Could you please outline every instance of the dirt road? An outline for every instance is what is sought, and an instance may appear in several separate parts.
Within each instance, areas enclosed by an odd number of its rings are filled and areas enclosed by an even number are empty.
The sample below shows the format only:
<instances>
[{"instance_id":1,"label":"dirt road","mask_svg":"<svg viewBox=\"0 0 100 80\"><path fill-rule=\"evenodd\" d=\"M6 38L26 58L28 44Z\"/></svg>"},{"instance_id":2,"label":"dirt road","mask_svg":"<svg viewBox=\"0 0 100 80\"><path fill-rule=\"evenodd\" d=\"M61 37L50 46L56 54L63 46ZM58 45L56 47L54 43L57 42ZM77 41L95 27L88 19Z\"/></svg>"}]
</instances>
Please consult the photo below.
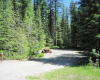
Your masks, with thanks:
<instances>
[{"instance_id":1,"label":"dirt road","mask_svg":"<svg viewBox=\"0 0 100 80\"><path fill-rule=\"evenodd\" d=\"M45 54L44 58L31 60L29 61L24 61L12 60L8 60L0 61L0 80L28 80L24 78L27 76L32 76L37 75L41 73L55 69L65 68L63 67L68 66L74 66L80 63L84 60L86 59L86 57L81 55L82 54L77 53L81 51L73 50L67 50L63 49L63 50L54 49L53 48L52 53L48 54L50 53Z\"/></svg>"}]
</instances>

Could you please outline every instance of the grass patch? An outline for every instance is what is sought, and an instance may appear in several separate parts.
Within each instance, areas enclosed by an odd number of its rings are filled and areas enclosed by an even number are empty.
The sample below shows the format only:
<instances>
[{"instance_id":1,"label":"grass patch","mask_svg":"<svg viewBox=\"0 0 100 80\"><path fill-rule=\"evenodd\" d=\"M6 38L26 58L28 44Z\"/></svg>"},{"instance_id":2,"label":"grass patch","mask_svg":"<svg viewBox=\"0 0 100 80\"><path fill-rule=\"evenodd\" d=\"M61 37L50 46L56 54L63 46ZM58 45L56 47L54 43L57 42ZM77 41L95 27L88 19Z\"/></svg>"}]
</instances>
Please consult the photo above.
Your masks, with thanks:
<instances>
[{"instance_id":1,"label":"grass patch","mask_svg":"<svg viewBox=\"0 0 100 80\"><path fill-rule=\"evenodd\" d=\"M38 77L28 76L27 75L26 79L33 80L40 79Z\"/></svg>"},{"instance_id":2,"label":"grass patch","mask_svg":"<svg viewBox=\"0 0 100 80\"><path fill-rule=\"evenodd\" d=\"M100 68L93 67L89 66L82 66L78 67L66 67L62 69L52 70L52 71L41 74L38 76L38 79L32 79L34 80L100 80ZM30 80L31 80L31 79L27 78Z\"/></svg>"}]
</instances>

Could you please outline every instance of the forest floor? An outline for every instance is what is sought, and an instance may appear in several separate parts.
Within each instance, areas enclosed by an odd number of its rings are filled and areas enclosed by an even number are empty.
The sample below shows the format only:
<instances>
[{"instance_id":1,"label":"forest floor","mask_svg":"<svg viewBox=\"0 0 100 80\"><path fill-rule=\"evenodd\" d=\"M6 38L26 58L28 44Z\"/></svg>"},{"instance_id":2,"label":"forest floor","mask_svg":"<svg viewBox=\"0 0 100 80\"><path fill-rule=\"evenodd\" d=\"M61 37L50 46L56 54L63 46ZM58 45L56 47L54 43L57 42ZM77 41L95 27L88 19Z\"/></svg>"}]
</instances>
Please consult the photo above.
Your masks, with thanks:
<instances>
[{"instance_id":1,"label":"forest floor","mask_svg":"<svg viewBox=\"0 0 100 80\"><path fill-rule=\"evenodd\" d=\"M70 49L51 49L52 53L48 54L50 53L45 54L43 58L31 60L25 60L21 61L17 60L8 60L0 61L0 80L28 80L24 77L28 76L32 76L39 75L41 73L45 72L55 69L65 68L63 67L68 66L75 66L81 63L85 60L86 60L86 56L85 56L81 54L79 54L81 51L82 53L82 51Z\"/></svg>"}]
</instances>

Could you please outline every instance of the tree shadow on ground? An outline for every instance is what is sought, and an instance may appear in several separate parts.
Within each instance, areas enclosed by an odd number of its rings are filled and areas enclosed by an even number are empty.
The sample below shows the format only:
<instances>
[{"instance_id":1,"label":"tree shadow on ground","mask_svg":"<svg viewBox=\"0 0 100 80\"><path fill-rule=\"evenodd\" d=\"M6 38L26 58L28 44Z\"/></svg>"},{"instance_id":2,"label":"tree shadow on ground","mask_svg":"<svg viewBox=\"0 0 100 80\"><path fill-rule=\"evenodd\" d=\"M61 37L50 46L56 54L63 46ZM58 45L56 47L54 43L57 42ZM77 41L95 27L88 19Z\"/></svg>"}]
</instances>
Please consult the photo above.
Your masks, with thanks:
<instances>
[{"instance_id":1,"label":"tree shadow on ground","mask_svg":"<svg viewBox=\"0 0 100 80\"><path fill-rule=\"evenodd\" d=\"M60 50L64 51L81 51L83 50L75 49L50 49L53 50L62 51Z\"/></svg>"},{"instance_id":2,"label":"tree shadow on ground","mask_svg":"<svg viewBox=\"0 0 100 80\"><path fill-rule=\"evenodd\" d=\"M45 64L57 65L64 66L75 66L84 65L88 58L89 57L84 56L81 54L63 54L55 57L47 58L33 59L31 59L31 60L44 63Z\"/></svg>"}]
</instances>

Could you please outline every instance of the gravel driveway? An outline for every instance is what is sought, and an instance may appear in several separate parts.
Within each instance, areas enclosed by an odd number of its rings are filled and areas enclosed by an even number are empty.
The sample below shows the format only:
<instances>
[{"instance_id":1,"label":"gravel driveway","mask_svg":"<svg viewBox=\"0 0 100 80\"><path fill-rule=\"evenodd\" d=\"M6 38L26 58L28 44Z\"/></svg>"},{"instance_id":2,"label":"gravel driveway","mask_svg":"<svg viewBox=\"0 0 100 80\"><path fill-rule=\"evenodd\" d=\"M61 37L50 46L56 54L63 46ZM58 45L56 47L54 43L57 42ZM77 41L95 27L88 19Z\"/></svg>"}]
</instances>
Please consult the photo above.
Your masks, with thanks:
<instances>
[{"instance_id":1,"label":"gravel driveway","mask_svg":"<svg viewBox=\"0 0 100 80\"><path fill-rule=\"evenodd\" d=\"M67 50L63 49L63 50L54 49L53 48L52 53L48 54L50 53L45 54L44 58L31 60L30 61L26 61L12 60L8 60L0 61L0 80L28 80L24 78L27 76L31 76L38 75L40 73L41 73L55 69L65 68L63 67L68 66L74 66L80 63L81 61L86 59L86 57L79 54L80 53L77 53L81 51L73 50Z\"/></svg>"}]
</instances>

